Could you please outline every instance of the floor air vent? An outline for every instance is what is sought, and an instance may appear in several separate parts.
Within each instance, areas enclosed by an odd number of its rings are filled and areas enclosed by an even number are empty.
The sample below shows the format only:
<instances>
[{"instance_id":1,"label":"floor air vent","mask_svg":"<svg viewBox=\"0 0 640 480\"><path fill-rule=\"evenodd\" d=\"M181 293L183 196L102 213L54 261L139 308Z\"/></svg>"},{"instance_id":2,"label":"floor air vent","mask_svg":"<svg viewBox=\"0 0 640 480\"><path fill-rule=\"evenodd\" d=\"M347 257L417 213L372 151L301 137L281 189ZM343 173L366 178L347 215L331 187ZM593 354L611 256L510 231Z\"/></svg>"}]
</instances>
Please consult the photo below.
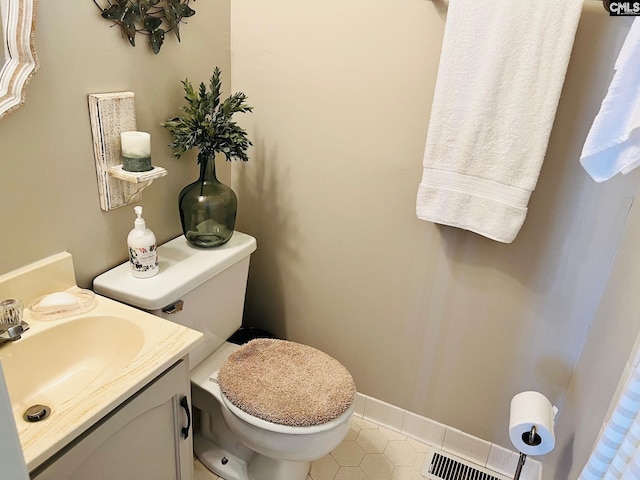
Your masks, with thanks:
<instances>
[{"instance_id":1,"label":"floor air vent","mask_svg":"<svg viewBox=\"0 0 640 480\"><path fill-rule=\"evenodd\" d=\"M433 448L429 448L426 459L421 472L424 477L433 480L511 480L509 478L467 461L459 458L449 453Z\"/></svg>"}]
</instances>

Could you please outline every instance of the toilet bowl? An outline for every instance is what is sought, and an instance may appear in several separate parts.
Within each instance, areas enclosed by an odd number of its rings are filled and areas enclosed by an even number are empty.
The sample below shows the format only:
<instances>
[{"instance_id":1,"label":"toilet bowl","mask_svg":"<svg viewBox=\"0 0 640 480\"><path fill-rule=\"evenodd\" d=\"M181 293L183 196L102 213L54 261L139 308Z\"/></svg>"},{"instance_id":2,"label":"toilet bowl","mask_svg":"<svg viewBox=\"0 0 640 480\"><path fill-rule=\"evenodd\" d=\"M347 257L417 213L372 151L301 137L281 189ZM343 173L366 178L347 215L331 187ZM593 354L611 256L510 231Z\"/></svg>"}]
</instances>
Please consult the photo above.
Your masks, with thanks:
<instances>
[{"instance_id":1,"label":"toilet bowl","mask_svg":"<svg viewBox=\"0 0 640 480\"><path fill-rule=\"evenodd\" d=\"M206 359L192 371L192 403L201 413L201 427L197 433L194 447L197 456L210 470L228 480L243 480L248 478L252 480L306 480L311 462L326 455L338 446L349 430L349 421L355 405L353 400L346 411L336 418L321 424L304 427L278 424L261 419L242 410L233 404L222 392L217 380L218 369L223 365L227 356L238 349L238 345L224 344L220 351ZM219 429L222 419L225 428Z\"/></svg>"},{"instance_id":2,"label":"toilet bowl","mask_svg":"<svg viewBox=\"0 0 640 480\"><path fill-rule=\"evenodd\" d=\"M256 249L255 239L240 232L235 232L229 242L215 249L198 249L188 244L182 236L158 247L161 271L154 277L142 280L133 278L126 262L94 279L94 290L99 293L200 331L204 334L204 342L189 355L194 412L200 423L194 430L194 453L207 468L227 480L306 480L311 462L326 455L338 446L349 430L349 419L354 411L355 387L327 417L318 416L314 410L309 419L290 425L288 414L275 419L252 410L251 403L262 394L247 392L244 399L249 405L239 402L232 385L252 384L251 379L264 381L263 375L238 370L238 360L250 349L269 348L259 342L240 346L225 342L241 325L250 254ZM328 355L292 342L274 341L302 349L297 355L302 355L304 368L304 352L313 351L328 358L327 368L344 368ZM285 373L277 373L267 384L278 391L292 381ZM309 373L317 369L317 363L309 364ZM272 410L278 409L275 401ZM347 371L348 381L353 382ZM273 356L270 350L267 359Z\"/></svg>"}]
</instances>

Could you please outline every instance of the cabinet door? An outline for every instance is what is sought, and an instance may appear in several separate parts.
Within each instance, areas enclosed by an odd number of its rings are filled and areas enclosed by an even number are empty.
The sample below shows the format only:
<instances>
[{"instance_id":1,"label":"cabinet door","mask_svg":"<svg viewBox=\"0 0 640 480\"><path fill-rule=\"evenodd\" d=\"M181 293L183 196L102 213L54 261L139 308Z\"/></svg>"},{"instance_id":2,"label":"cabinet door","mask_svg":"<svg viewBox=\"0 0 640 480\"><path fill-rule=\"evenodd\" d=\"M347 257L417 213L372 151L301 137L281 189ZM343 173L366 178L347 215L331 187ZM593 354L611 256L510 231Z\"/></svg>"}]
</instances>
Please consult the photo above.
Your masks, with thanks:
<instances>
[{"instance_id":1,"label":"cabinet door","mask_svg":"<svg viewBox=\"0 0 640 480\"><path fill-rule=\"evenodd\" d=\"M186 440L182 434L190 419L180 401L190 407L190 395L189 372L185 361L181 361L132 397L71 445L56 459L42 471L31 473L34 480L193 480L192 436L189 428Z\"/></svg>"}]
</instances>

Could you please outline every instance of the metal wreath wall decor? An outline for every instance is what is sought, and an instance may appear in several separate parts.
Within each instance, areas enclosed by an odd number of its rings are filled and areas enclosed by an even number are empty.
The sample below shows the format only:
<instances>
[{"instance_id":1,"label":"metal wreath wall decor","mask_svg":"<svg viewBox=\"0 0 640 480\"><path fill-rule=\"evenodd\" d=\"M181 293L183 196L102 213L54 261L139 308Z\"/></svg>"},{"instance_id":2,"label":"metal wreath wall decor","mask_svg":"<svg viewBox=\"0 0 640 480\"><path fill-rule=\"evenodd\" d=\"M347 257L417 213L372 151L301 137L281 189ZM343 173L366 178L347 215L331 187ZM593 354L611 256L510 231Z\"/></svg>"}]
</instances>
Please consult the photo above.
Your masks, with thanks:
<instances>
[{"instance_id":1,"label":"metal wreath wall decor","mask_svg":"<svg viewBox=\"0 0 640 480\"><path fill-rule=\"evenodd\" d=\"M151 47L155 54L159 53L161 47L164 41L165 34L173 31L180 42L180 25L184 19L192 16L196 13L189 5L189 0L106 0L106 5L101 5L98 0L93 0L94 4L102 11L102 17L113 22L113 26L119 25L122 34L129 42L131 46L135 46L136 33L148 36Z\"/></svg>"}]
</instances>

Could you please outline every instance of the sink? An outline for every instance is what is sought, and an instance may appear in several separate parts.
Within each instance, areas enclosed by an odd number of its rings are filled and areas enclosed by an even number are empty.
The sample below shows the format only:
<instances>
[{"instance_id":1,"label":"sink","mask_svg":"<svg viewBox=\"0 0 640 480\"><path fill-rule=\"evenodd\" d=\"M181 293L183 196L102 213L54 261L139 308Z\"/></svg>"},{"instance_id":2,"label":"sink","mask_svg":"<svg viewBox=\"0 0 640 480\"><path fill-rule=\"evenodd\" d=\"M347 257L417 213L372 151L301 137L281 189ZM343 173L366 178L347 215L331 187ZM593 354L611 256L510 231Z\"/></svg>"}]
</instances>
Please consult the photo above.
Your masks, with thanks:
<instances>
[{"instance_id":1,"label":"sink","mask_svg":"<svg viewBox=\"0 0 640 480\"><path fill-rule=\"evenodd\" d=\"M32 472L42 465L147 385L182 359L202 340L202 334L188 328L96 294L90 311L44 317L38 312L25 308L23 320L31 327L17 341L0 343L0 364L3 370L13 414L27 469ZM27 306L41 297L60 292L77 293L72 256L63 252L0 276L0 299L18 298ZM23 419L24 412L35 404L48 406L51 412L36 422Z\"/></svg>"},{"instance_id":2,"label":"sink","mask_svg":"<svg viewBox=\"0 0 640 480\"><path fill-rule=\"evenodd\" d=\"M68 402L72 401L84 391L88 392L116 378L141 350L144 344L144 332L140 326L126 318L103 315L88 315L36 331L27 331L20 340L3 345L0 349L0 356L14 415L17 421L31 405L39 404L50 407L52 416Z\"/></svg>"}]
</instances>

